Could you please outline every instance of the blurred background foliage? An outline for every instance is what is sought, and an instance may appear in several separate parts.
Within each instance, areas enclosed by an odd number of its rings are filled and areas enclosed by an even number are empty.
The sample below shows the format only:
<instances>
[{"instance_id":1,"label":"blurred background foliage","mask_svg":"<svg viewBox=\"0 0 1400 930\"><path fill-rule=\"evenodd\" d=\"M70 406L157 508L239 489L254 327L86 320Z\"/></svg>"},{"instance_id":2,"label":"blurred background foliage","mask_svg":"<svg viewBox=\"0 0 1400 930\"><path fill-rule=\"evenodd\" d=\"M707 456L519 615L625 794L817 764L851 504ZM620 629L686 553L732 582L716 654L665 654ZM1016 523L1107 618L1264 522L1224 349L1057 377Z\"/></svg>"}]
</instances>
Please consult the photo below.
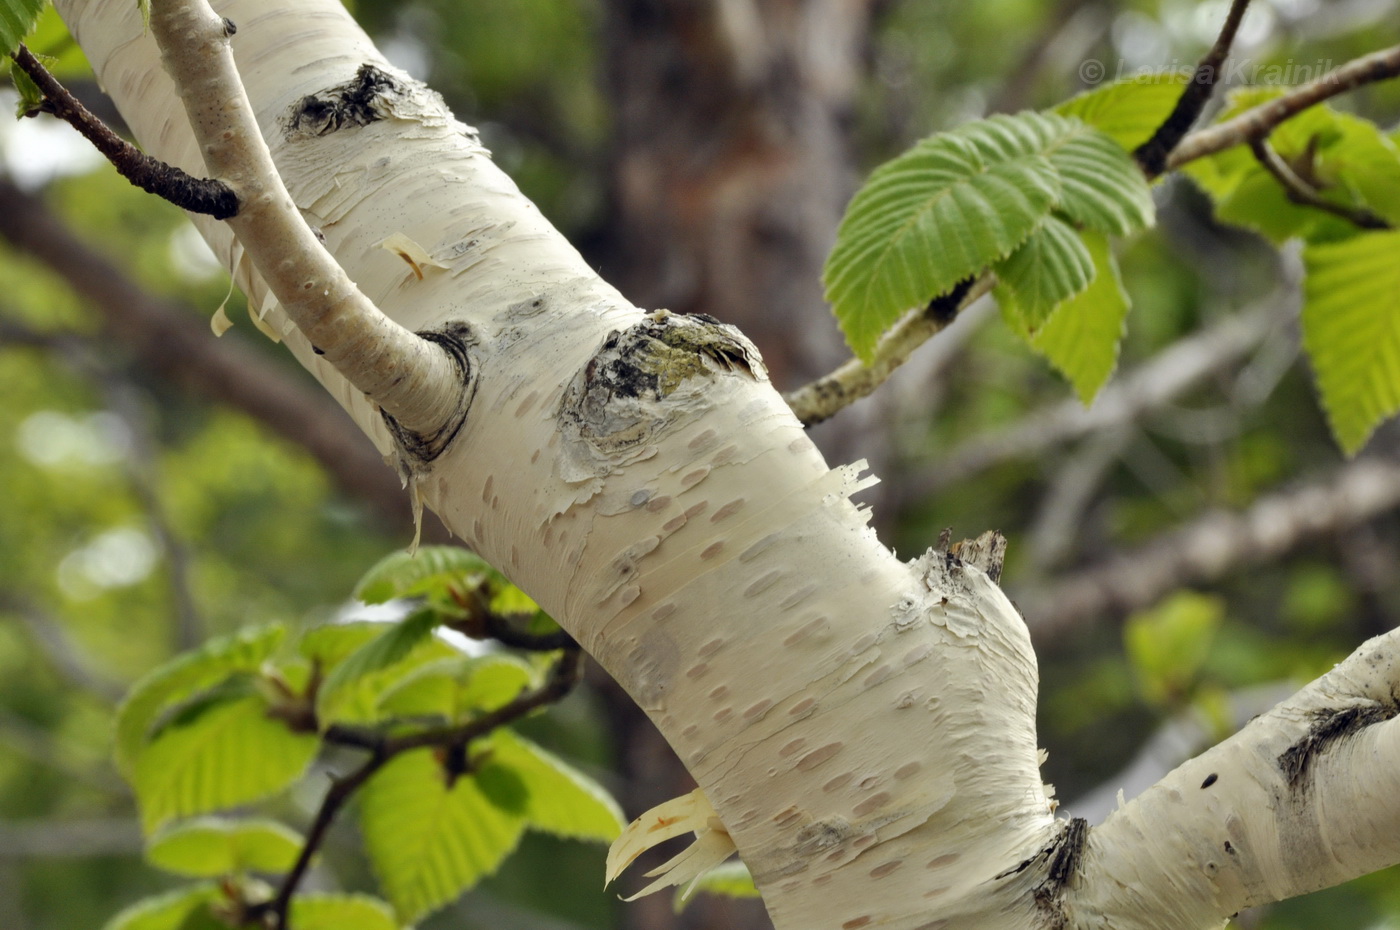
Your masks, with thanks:
<instances>
[{"instance_id":1,"label":"blurred background foliage","mask_svg":"<svg viewBox=\"0 0 1400 930\"><path fill-rule=\"evenodd\" d=\"M823 435L835 457L877 446L883 484L876 506L882 535L905 555L927 548L946 525L963 537L996 527L1012 541L1004 584L1024 609L1042 655L1042 742L1051 751L1046 774L1071 812L1101 811L1121 785L1129 795L1400 618L1400 520L1386 508L1294 535L1286 544L1215 561L1213 570L1181 571L1167 585L1055 613L1097 571L1213 511L1248 513L1265 496L1334 481L1347 467L1329 437L1296 343L1297 257L1213 221L1203 198L1179 177L1159 188L1160 225L1119 250L1134 308L1116 377L1096 409L1168 349L1196 336L1193 359L1220 347L1230 320L1258 319L1251 336L1170 397L1101 426L1011 453L973 455L979 441L1068 413L1072 392L982 308L942 335L878 399L837 417ZM165 881L141 862L132 801L109 761L111 712L122 688L164 658L208 636L275 619L310 624L355 609L345 600L356 578L384 552L406 545L412 530L336 482L307 450L212 396L153 372L61 275L8 232L0 247L0 716L0 926L10 930L90 928ZM395 62L438 88L524 189L605 274L624 265L622 145L678 114L626 110L619 99L618 36L684 27L700 0L354 0L352 10ZM1191 65L1211 41L1228 5L1224 0L987 0L981 3L869 0L854 57L859 79L837 114L848 184L919 137L995 110L1048 106L1116 73ZM227 281L175 210L128 187L52 123L0 124L0 181L66 220L71 232L201 325L226 296ZM600 890L602 851L532 836L499 875L424 927L569 928L766 925L756 907L694 908L673 921L668 907L622 906ZM1235 49L1242 79L1330 66L1400 40L1396 0L1257 0ZM633 815L644 807L647 760L661 754L603 682L532 724L532 736L602 776ZM1238 918L1247 928L1400 927L1400 877L1394 871ZM321 887L370 885L351 829L341 829L314 877ZM1400 113L1400 83L1390 81L1342 97L1341 104L1391 127ZM40 41L76 87L91 85L79 56L52 23ZM292 360L242 325L231 336L296 377ZM1394 458L1400 431L1383 426L1361 457ZM794 307L812 329L831 328L821 305ZM296 796L280 812L303 822L313 798Z\"/></svg>"}]
</instances>

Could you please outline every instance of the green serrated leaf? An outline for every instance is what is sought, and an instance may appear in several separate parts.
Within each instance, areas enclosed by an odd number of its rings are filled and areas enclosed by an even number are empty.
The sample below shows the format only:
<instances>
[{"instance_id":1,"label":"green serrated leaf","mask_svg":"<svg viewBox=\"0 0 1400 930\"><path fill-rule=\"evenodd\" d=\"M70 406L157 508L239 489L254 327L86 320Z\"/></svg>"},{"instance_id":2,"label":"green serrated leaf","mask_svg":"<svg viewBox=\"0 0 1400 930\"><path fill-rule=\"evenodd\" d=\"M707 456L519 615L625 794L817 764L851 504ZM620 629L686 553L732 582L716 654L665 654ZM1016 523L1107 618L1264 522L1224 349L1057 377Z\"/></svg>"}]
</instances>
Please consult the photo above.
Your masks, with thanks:
<instances>
[{"instance_id":1,"label":"green serrated leaf","mask_svg":"<svg viewBox=\"0 0 1400 930\"><path fill-rule=\"evenodd\" d=\"M881 335L905 313L950 290L958 282L1009 256L1057 207L1071 220L1095 230L1124 234L1151 224L1153 212L1149 187L1127 153L1110 138L1079 121L1052 114L1025 113L980 121L925 140L876 171L850 204L824 271L827 295L850 346L868 361Z\"/></svg>"},{"instance_id":2,"label":"green serrated leaf","mask_svg":"<svg viewBox=\"0 0 1400 930\"><path fill-rule=\"evenodd\" d=\"M1341 242L1309 245L1303 252L1306 270L1304 307L1302 313L1303 341L1315 373L1322 404L1339 445L1349 456L1360 449L1380 422L1400 411L1400 260L1400 230L1366 233Z\"/></svg>"},{"instance_id":3,"label":"green serrated leaf","mask_svg":"<svg viewBox=\"0 0 1400 930\"><path fill-rule=\"evenodd\" d=\"M425 662L456 655L454 650L434 638L432 634L439 622L438 614L430 610L421 610L392 625L379 624L380 635L364 644L330 670L317 695L317 717L323 727L338 722L369 722L376 719L375 706L381 692L400 677Z\"/></svg>"},{"instance_id":4,"label":"green serrated leaf","mask_svg":"<svg viewBox=\"0 0 1400 930\"><path fill-rule=\"evenodd\" d=\"M490 748L493 760L518 774L527 792L525 814L531 828L563 837L610 842L617 838L625 824L620 808L604 788L595 781L547 751L511 731L502 729L494 732L485 742Z\"/></svg>"},{"instance_id":5,"label":"green serrated leaf","mask_svg":"<svg viewBox=\"0 0 1400 930\"><path fill-rule=\"evenodd\" d=\"M536 683L538 675L531 665L509 654L496 653L477 657L458 656L425 664L408 673L384 691L379 700L379 710L385 714L398 717L440 717L449 722L463 722L473 716L500 708L519 696L522 691Z\"/></svg>"},{"instance_id":6,"label":"green serrated leaf","mask_svg":"<svg viewBox=\"0 0 1400 930\"><path fill-rule=\"evenodd\" d=\"M1130 152L1148 140L1172 111L1193 73L1187 70L1169 71L1135 75L1085 92L1055 107L1054 112L1064 116L1077 118L1106 134L1125 150Z\"/></svg>"},{"instance_id":7,"label":"green serrated leaf","mask_svg":"<svg viewBox=\"0 0 1400 930\"><path fill-rule=\"evenodd\" d=\"M1095 271L1092 282L1084 291L1058 307L1039 331L1032 334L1026 330L1021 313L1003 302L1003 311L1012 327L1026 339L1031 347L1071 382L1082 403L1089 405L1115 368L1129 305L1107 237L1092 232L1083 234L1083 241L1093 262Z\"/></svg>"},{"instance_id":8,"label":"green serrated leaf","mask_svg":"<svg viewBox=\"0 0 1400 930\"><path fill-rule=\"evenodd\" d=\"M366 895L344 894L298 894L292 901L290 912L290 926L298 930L399 930L399 925L388 905L378 899Z\"/></svg>"},{"instance_id":9,"label":"green serrated leaf","mask_svg":"<svg viewBox=\"0 0 1400 930\"><path fill-rule=\"evenodd\" d=\"M7 57L17 49L19 45L33 28L47 0L0 0L0 57Z\"/></svg>"},{"instance_id":10,"label":"green serrated leaf","mask_svg":"<svg viewBox=\"0 0 1400 930\"><path fill-rule=\"evenodd\" d=\"M461 582L464 578L474 575L499 577L499 573L477 555L461 547L445 546L423 546L414 553L397 551L380 560L361 578L354 592L355 597L365 603L376 604L402 597L422 596L450 582Z\"/></svg>"},{"instance_id":11,"label":"green serrated leaf","mask_svg":"<svg viewBox=\"0 0 1400 930\"><path fill-rule=\"evenodd\" d=\"M742 861L732 860L715 867L703 874L691 885L677 889L673 899L673 905L676 913L683 911L688 902L693 899L694 892L705 892L735 898L758 898L759 894L749 869Z\"/></svg>"},{"instance_id":12,"label":"green serrated leaf","mask_svg":"<svg viewBox=\"0 0 1400 930\"><path fill-rule=\"evenodd\" d=\"M449 790L442 767L430 750L408 752L389 763L367 783L361 794L361 821L367 852L380 882L400 921L412 922L450 902L484 876L493 873L519 842L527 821L523 813L502 807L482 790L476 775L460 776Z\"/></svg>"},{"instance_id":13,"label":"green serrated leaf","mask_svg":"<svg viewBox=\"0 0 1400 930\"><path fill-rule=\"evenodd\" d=\"M15 106L15 113L17 118L25 118L37 113L44 102L44 94L38 86L26 73L17 67L11 67L9 73L15 88L19 95Z\"/></svg>"},{"instance_id":14,"label":"green serrated leaf","mask_svg":"<svg viewBox=\"0 0 1400 930\"><path fill-rule=\"evenodd\" d=\"M1105 134L1083 124L1076 124L1076 130L1057 141L1047 152L1048 159L1059 174L1063 195L1057 208L1073 221L1091 230L1122 236L1150 227L1154 223L1155 209L1150 188L1140 169L1126 150Z\"/></svg>"},{"instance_id":15,"label":"green serrated leaf","mask_svg":"<svg viewBox=\"0 0 1400 930\"><path fill-rule=\"evenodd\" d=\"M235 675L254 673L277 647L286 632L280 624L246 630L210 641L194 651L183 654L147 674L133 686L117 712L114 754L118 767L129 780L132 776L135 761L155 726L169 709L193 695Z\"/></svg>"},{"instance_id":16,"label":"green serrated leaf","mask_svg":"<svg viewBox=\"0 0 1400 930\"><path fill-rule=\"evenodd\" d=\"M1016 118L1002 117L927 139L875 171L849 205L824 270L825 293L854 352L868 359L882 333L906 312L951 289L959 281L976 273L1018 247L1061 197L1059 178L1042 153L1045 141L1036 133L1035 113Z\"/></svg>"},{"instance_id":17,"label":"green serrated leaf","mask_svg":"<svg viewBox=\"0 0 1400 930\"><path fill-rule=\"evenodd\" d=\"M227 930L227 925L217 920L210 911L210 905L222 901L222 895L217 885L210 883L202 883L141 900L125 908L104 925L103 930Z\"/></svg>"},{"instance_id":18,"label":"green serrated leaf","mask_svg":"<svg viewBox=\"0 0 1400 930\"><path fill-rule=\"evenodd\" d=\"M284 789L301 776L316 754L319 740L313 735L294 733L285 724L267 715L268 704L258 695L228 701L204 713L189 725L167 727L135 760L132 784L141 808L143 827L148 833L175 818L201 814L257 800Z\"/></svg>"},{"instance_id":19,"label":"green serrated leaf","mask_svg":"<svg viewBox=\"0 0 1400 930\"><path fill-rule=\"evenodd\" d=\"M1218 598L1183 590L1155 607L1138 613L1128 619L1124 632L1127 656L1145 699L1155 707L1172 707L1188 699L1195 677L1209 655L1211 645L1225 617L1224 603Z\"/></svg>"},{"instance_id":20,"label":"green serrated leaf","mask_svg":"<svg viewBox=\"0 0 1400 930\"><path fill-rule=\"evenodd\" d=\"M174 873L196 877L216 877L250 871L279 874L289 871L299 854L304 839L297 832L276 821L265 819L230 819L206 817L173 825L161 830L148 841L146 859L158 867Z\"/></svg>"},{"instance_id":21,"label":"green serrated leaf","mask_svg":"<svg viewBox=\"0 0 1400 930\"><path fill-rule=\"evenodd\" d=\"M1008 288L1012 293L1011 306L1021 317L1026 332L1037 333L1059 304L1088 287L1095 274L1093 259L1076 231L1063 221L1050 215L1031 235L1022 246L1005 259L993 266L998 278L998 296L1004 300Z\"/></svg>"}]
</instances>

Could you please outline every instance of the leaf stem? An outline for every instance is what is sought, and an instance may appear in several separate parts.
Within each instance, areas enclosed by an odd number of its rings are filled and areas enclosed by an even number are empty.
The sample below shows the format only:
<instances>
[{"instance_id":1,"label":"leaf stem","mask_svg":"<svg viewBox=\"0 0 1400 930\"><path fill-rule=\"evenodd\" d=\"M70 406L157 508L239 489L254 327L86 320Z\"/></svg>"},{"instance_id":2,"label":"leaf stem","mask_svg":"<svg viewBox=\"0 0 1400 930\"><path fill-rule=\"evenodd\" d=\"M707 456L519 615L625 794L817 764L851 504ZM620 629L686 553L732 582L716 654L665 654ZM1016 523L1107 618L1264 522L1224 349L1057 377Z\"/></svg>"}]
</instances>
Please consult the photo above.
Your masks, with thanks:
<instances>
[{"instance_id":1,"label":"leaf stem","mask_svg":"<svg viewBox=\"0 0 1400 930\"><path fill-rule=\"evenodd\" d=\"M1318 189L1294 171L1292 167L1269 145L1266 136L1250 140L1250 148L1259 164L1272 175L1284 189L1289 200L1298 204L1322 210L1346 220L1363 229L1380 230L1393 228L1389 222L1367 209L1336 203L1325 198Z\"/></svg>"}]
</instances>

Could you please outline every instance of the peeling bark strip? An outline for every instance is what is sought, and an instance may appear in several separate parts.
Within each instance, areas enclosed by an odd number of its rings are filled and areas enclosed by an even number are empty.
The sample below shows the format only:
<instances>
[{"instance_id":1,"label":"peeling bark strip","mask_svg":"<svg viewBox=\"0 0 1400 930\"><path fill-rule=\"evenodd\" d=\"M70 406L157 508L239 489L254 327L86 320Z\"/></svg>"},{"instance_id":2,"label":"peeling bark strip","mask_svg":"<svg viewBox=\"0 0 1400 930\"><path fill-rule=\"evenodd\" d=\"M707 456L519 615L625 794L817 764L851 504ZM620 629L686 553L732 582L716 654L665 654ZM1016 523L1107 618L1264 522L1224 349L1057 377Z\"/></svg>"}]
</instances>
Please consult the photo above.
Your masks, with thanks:
<instances>
[{"instance_id":1,"label":"peeling bark strip","mask_svg":"<svg viewBox=\"0 0 1400 930\"><path fill-rule=\"evenodd\" d=\"M416 334L427 341L442 346L448 356L455 362L460 379L461 398L455 415L446 420L438 430L425 434L406 429L389 413L381 411L382 418L412 467L426 465L441 455L458 433L466 421L477 387L477 369L471 362L470 356L478 341L468 323L457 321L449 324L438 331L423 331Z\"/></svg>"},{"instance_id":2,"label":"peeling bark strip","mask_svg":"<svg viewBox=\"0 0 1400 930\"><path fill-rule=\"evenodd\" d=\"M1309 786L1312 763L1333 744L1370 726L1394 718L1400 710L1394 703L1387 705L1378 702L1334 710L1318 711L1313 714L1315 723L1304 736L1281 754L1276 761L1290 788L1297 792Z\"/></svg>"},{"instance_id":3,"label":"peeling bark strip","mask_svg":"<svg viewBox=\"0 0 1400 930\"><path fill-rule=\"evenodd\" d=\"M305 96L298 101L287 121L288 138L295 136L323 136L349 126L360 127L391 116L396 103L406 97L405 87L398 78L370 64L362 64L352 80L334 86L319 94Z\"/></svg>"}]
</instances>

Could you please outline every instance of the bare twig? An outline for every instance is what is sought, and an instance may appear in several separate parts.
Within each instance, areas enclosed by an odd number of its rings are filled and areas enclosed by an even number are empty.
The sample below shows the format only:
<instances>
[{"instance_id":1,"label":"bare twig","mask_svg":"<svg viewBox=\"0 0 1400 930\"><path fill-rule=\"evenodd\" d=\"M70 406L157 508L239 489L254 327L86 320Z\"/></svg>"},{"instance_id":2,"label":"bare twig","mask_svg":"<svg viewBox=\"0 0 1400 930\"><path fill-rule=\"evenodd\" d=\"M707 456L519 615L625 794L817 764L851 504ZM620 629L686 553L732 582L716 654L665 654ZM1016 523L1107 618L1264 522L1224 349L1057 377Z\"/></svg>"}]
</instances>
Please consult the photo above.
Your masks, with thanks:
<instances>
[{"instance_id":1,"label":"bare twig","mask_svg":"<svg viewBox=\"0 0 1400 930\"><path fill-rule=\"evenodd\" d=\"M1250 139L1249 145L1256 159L1282 186L1289 200L1297 204L1317 208L1346 220L1363 229L1392 229L1390 223L1367 209L1340 204L1324 198L1319 190L1302 177L1269 145L1266 136Z\"/></svg>"},{"instance_id":2,"label":"bare twig","mask_svg":"<svg viewBox=\"0 0 1400 930\"><path fill-rule=\"evenodd\" d=\"M1187 136L1166 161L1166 170L1175 170L1192 161L1267 135L1279 124L1308 108L1354 88L1400 75L1400 44L1352 60L1317 79L1225 122L1196 131Z\"/></svg>"},{"instance_id":3,"label":"bare twig","mask_svg":"<svg viewBox=\"0 0 1400 930\"><path fill-rule=\"evenodd\" d=\"M221 220L237 215L238 200L232 189L221 181L195 178L177 167L165 163L140 151L120 137L89 111L49 73L25 45L21 43L11 58L34 82L45 96L44 110L71 124L132 184L191 212L207 214Z\"/></svg>"},{"instance_id":4,"label":"bare twig","mask_svg":"<svg viewBox=\"0 0 1400 930\"><path fill-rule=\"evenodd\" d=\"M1165 170L1168 157L1186 135L1209 101L1250 0L1233 0L1220 33L1211 48L1198 64L1190 82L1183 91L1172 111L1148 140L1140 145L1133 153L1135 159L1149 177L1155 177Z\"/></svg>"},{"instance_id":5,"label":"bare twig","mask_svg":"<svg viewBox=\"0 0 1400 930\"><path fill-rule=\"evenodd\" d=\"M353 794L390 761L405 752L428 747L442 747L463 752L470 741L517 720L536 709L558 701L568 694L579 681L582 651L576 646L569 646L551 668L546 679L538 688L524 692L506 705L463 724L431 728L394 737L380 730L332 725L323 735L324 742L370 751L371 756L349 775L334 779L317 812L296 862L284 878L272 900L248 909L248 922L260 922L272 930L288 930L287 922L291 901L313 857L322 844L336 816Z\"/></svg>"},{"instance_id":6,"label":"bare twig","mask_svg":"<svg viewBox=\"0 0 1400 930\"><path fill-rule=\"evenodd\" d=\"M913 351L952 322L967 306L991 289L994 279L989 273L978 278L965 280L952 291L935 299L923 310L906 316L882 337L869 364L854 357L826 375L783 396L800 421L807 426L822 422L856 401L869 395L889 378L909 357Z\"/></svg>"},{"instance_id":7,"label":"bare twig","mask_svg":"<svg viewBox=\"0 0 1400 930\"><path fill-rule=\"evenodd\" d=\"M1099 564L1061 576L1048 584L1014 592L1019 603L1038 605L1026 617L1032 634L1042 645L1060 641L1069 630L1099 621L1109 613L1119 615L1149 606L1166 593L1189 584L1213 581L1241 568L1275 559L1306 541L1353 527L1400 506L1400 463L1368 457L1343 466L1321 481L1262 497L1244 511L1213 510L1143 546L1119 554Z\"/></svg>"}]
</instances>

